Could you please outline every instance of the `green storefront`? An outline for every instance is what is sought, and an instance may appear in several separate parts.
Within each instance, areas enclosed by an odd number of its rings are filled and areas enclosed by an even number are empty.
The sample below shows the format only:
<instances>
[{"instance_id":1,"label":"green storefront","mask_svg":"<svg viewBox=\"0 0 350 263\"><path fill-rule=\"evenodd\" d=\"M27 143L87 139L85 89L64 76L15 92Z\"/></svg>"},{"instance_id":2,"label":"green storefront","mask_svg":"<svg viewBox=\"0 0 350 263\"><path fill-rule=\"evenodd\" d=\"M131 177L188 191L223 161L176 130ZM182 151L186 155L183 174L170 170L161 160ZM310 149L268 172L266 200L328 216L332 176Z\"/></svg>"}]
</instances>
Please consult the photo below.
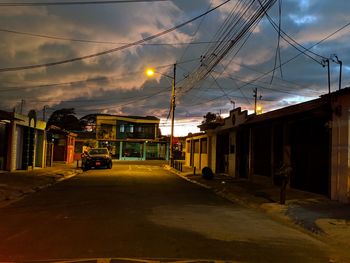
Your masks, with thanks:
<instances>
[{"instance_id":1,"label":"green storefront","mask_svg":"<svg viewBox=\"0 0 350 263\"><path fill-rule=\"evenodd\" d=\"M168 142L159 142L152 141L154 142L144 141L130 141L127 140L123 141L99 141L99 147L105 147L109 148L110 152L111 152L114 159L125 160L168 160L169 156L168 155Z\"/></svg>"}]
</instances>

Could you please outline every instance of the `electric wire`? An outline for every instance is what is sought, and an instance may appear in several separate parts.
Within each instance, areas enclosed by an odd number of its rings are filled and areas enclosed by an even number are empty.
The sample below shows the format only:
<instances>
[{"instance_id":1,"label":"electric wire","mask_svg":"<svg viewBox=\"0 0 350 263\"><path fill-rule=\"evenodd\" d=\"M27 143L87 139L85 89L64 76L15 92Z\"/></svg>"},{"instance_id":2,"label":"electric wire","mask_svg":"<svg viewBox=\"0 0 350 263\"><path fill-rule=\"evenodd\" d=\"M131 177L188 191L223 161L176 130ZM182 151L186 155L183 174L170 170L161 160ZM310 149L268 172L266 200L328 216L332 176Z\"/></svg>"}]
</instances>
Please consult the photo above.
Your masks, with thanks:
<instances>
[{"instance_id":1,"label":"electric wire","mask_svg":"<svg viewBox=\"0 0 350 263\"><path fill-rule=\"evenodd\" d=\"M193 42L193 41L199 30L204 21L205 17L205 15L199 22L199 24L198 24L196 29L192 35L191 40L191 42L189 43ZM182 53L182 54L179 60L182 60L188 50L190 45L191 44L188 44L185 49ZM212 0L210 0L209 5L208 3L207 11L210 10L212 4Z\"/></svg>"},{"instance_id":2,"label":"electric wire","mask_svg":"<svg viewBox=\"0 0 350 263\"><path fill-rule=\"evenodd\" d=\"M219 73L220 74L216 77L211 76L214 80L215 81L211 83L209 88L207 89L211 89L213 85L217 80L217 79L221 77L221 76L226 70L228 66L229 65L230 65L233 60L241 50L246 43L250 37L252 33L257 25L258 24L256 24L242 42L240 46L232 57L229 61L224 67L224 68L223 72ZM185 93L186 93L192 89L190 89L184 92ZM229 55L232 51L232 50L227 54ZM231 103L231 101L233 100L229 99ZM250 102L247 99L248 103ZM182 94L180 95L185 95L183 94Z\"/></svg>"},{"instance_id":3,"label":"electric wire","mask_svg":"<svg viewBox=\"0 0 350 263\"><path fill-rule=\"evenodd\" d=\"M14 67L0 68L0 72L16 71L23 70L41 68L49 67L64 64L83 60L104 55L112 53L126 49L146 42L160 37L176 30L214 11L232 0L227 0L222 3L199 15L193 18L168 29L150 36L144 38L126 45L121 46L111 49L96 53L84 56L52 62L40 64L23 66Z\"/></svg>"},{"instance_id":4,"label":"electric wire","mask_svg":"<svg viewBox=\"0 0 350 263\"><path fill-rule=\"evenodd\" d=\"M0 3L0 7L18 7L39 6L49 6L68 5L88 5L109 4L114 4L135 3L139 3L146 2L144 3L151 2L166 2L170 0L103 0L101 1L79 1L63 2L59 1L53 2L25 2L9 3L11 2Z\"/></svg>"},{"instance_id":5,"label":"electric wire","mask_svg":"<svg viewBox=\"0 0 350 263\"><path fill-rule=\"evenodd\" d=\"M301 51L296 55L283 62L279 67L283 66L289 63L313 48L318 45L330 38L344 29L349 26L350 26L350 22L347 23L330 34L328 35L324 38L302 51ZM271 73L274 69L271 70L266 72L262 74L256 78L250 81L249 83L245 84L242 86L240 87L242 88L248 85L257 81L262 78Z\"/></svg>"},{"instance_id":6,"label":"electric wire","mask_svg":"<svg viewBox=\"0 0 350 263\"><path fill-rule=\"evenodd\" d=\"M280 67L280 72L282 79L283 77L281 63L280 43L281 37L281 26L282 4L282 0L279 0L278 3L278 21L279 19L278 28L278 34L277 45L275 53L274 64L274 69L275 69L277 64L277 59L279 62ZM275 71L275 70L272 73L271 79L270 81L270 85L272 85L274 79Z\"/></svg>"},{"instance_id":7,"label":"electric wire","mask_svg":"<svg viewBox=\"0 0 350 263\"><path fill-rule=\"evenodd\" d=\"M92 111L104 111L119 108L126 106L134 106L130 104L134 102L138 102L146 100L150 98L154 98L156 96L160 95L165 92L167 92L171 89L167 89L167 90L158 91L151 94L146 95L139 97L140 96L135 96L131 97L129 101L122 103L119 104L117 103L114 105L110 107L104 108L94 108L90 110L91 109L79 109L80 112L81 111L85 110ZM93 105L86 105L86 107L91 107L95 105ZM53 109L56 107L51 107L49 108ZM102 104L97 104L100 105ZM79 104L78 107L79 108Z\"/></svg>"},{"instance_id":8,"label":"electric wire","mask_svg":"<svg viewBox=\"0 0 350 263\"><path fill-rule=\"evenodd\" d=\"M192 89L209 74L209 73L227 54L230 50L236 46L237 44L261 19L264 14L263 10L271 8L275 0L265 0L262 8L258 5L254 5L255 1L239 1L231 11L230 16L225 21L218 33L218 37L217 39L222 41L215 45L211 45L207 50L207 51L202 57L201 63L189 76L186 80L183 86L185 86L184 90ZM226 39L231 41L227 43Z\"/></svg>"},{"instance_id":9,"label":"electric wire","mask_svg":"<svg viewBox=\"0 0 350 263\"><path fill-rule=\"evenodd\" d=\"M262 5L261 0L257 0L262 7L267 18L270 23L274 29L276 31L281 33L282 32L280 35L287 43L296 49L300 52L302 52L304 51L297 47L297 46L301 47L305 51L309 52L316 56L321 57L319 58L325 59L325 57L310 50L306 50L308 49L296 41L281 29L282 28L278 29L278 25L276 25L276 24L267 12L267 11ZM321 64L321 62L311 56L305 52L306 53L302 53L305 55L316 62L316 63ZM294 43L292 43L287 39L289 39Z\"/></svg>"},{"instance_id":10,"label":"electric wire","mask_svg":"<svg viewBox=\"0 0 350 263\"><path fill-rule=\"evenodd\" d=\"M24 86L23 85L11 86L6 86L0 87L0 93L3 92L12 92L12 91L29 89L38 88L43 88L61 86L80 84L91 82L106 81L113 81L125 79L125 76L138 74L142 72L143 71L137 71L133 72L129 72L119 76L111 78L109 77L100 77L92 78L81 80L77 80L73 81L56 83L36 84ZM177 64L183 64L199 60L199 58L194 58L196 59L191 59L183 61L178 62ZM172 64L166 64L159 66L155 67L155 69L159 69L169 67L174 65Z\"/></svg>"},{"instance_id":11,"label":"electric wire","mask_svg":"<svg viewBox=\"0 0 350 263\"><path fill-rule=\"evenodd\" d=\"M108 41L103 41L84 39L68 38L59 36L55 36L43 34L37 34L26 32L20 31L1 28L0 27L0 32L7 33L29 36L33 37L49 39L74 42L98 44L119 45L127 45L131 43L122 42ZM218 43L218 41L192 41L190 42L185 42L163 43L146 43L140 44L138 45L145 46L166 46L187 45L200 45L207 44Z\"/></svg>"},{"instance_id":12,"label":"electric wire","mask_svg":"<svg viewBox=\"0 0 350 263\"><path fill-rule=\"evenodd\" d=\"M220 89L227 99L231 102L232 100L230 97L223 88L218 82L216 78L215 79L211 72L209 74L212 78L214 81L214 82L219 89Z\"/></svg>"}]
</instances>

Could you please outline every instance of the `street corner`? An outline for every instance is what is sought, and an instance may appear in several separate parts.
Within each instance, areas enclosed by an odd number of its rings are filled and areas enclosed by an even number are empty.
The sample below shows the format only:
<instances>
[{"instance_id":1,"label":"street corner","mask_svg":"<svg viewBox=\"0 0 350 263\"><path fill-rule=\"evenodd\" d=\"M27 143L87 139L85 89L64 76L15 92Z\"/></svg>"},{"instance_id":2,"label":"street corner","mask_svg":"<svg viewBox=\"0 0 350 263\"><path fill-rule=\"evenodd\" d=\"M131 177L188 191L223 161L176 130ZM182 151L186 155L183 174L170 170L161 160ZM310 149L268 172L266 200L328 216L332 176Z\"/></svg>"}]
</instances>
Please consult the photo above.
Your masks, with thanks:
<instances>
[{"instance_id":1,"label":"street corner","mask_svg":"<svg viewBox=\"0 0 350 263\"><path fill-rule=\"evenodd\" d=\"M170 165L165 165L169 167L165 168L166 169L171 172L175 174L181 178L187 181L202 187L208 189L213 189L209 184L200 182L199 180L196 180L192 178L194 176L193 173L187 172L182 172L176 169L169 166Z\"/></svg>"},{"instance_id":2,"label":"street corner","mask_svg":"<svg viewBox=\"0 0 350 263\"><path fill-rule=\"evenodd\" d=\"M165 164L164 166L163 164L163 169L164 169L177 175L181 177L184 177L182 172L174 168L167 164Z\"/></svg>"}]
</instances>

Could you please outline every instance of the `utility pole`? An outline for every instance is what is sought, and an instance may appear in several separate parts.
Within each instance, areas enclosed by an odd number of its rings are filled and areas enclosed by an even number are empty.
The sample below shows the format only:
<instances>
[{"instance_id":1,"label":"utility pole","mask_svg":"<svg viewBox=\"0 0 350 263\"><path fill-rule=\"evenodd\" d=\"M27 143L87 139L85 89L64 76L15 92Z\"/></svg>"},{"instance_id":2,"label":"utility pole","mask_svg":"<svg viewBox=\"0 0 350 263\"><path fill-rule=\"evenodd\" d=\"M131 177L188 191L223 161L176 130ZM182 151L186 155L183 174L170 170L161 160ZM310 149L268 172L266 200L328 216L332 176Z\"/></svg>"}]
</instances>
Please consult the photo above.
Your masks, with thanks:
<instances>
[{"instance_id":1,"label":"utility pole","mask_svg":"<svg viewBox=\"0 0 350 263\"><path fill-rule=\"evenodd\" d=\"M253 92L254 102L254 112L256 115L257 109L257 88L254 88Z\"/></svg>"},{"instance_id":2,"label":"utility pole","mask_svg":"<svg viewBox=\"0 0 350 263\"><path fill-rule=\"evenodd\" d=\"M338 56L336 54L332 54L334 55L331 55L331 60L335 63L339 64L340 69L339 70L339 90L341 90L342 74L342 64L343 64L341 60L339 60Z\"/></svg>"},{"instance_id":3,"label":"utility pole","mask_svg":"<svg viewBox=\"0 0 350 263\"><path fill-rule=\"evenodd\" d=\"M43 106L43 121L46 121L46 109L47 105Z\"/></svg>"},{"instance_id":4,"label":"utility pole","mask_svg":"<svg viewBox=\"0 0 350 263\"><path fill-rule=\"evenodd\" d=\"M171 86L172 84L171 99L170 113L171 117L171 127L170 142L169 153L170 165L173 166L174 162L173 146L174 138L174 123L175 117L176 97L176 62L173 66L173 76L172 76L158 72L158 74L160 74L172 80ZM148 68L145 73L149 76L153 76L155 72L152 68Z\"/></svg>"},{"instance_id":5,"label":"utility pole","mask_svg":"<svg viewBox=\"0 0 350 263\"><path fill-rule=\"evenodd\" d=\"M176 92L176 62L173 66L173 72L172 85L171 104L171 127L170 146L170 165L173 166L174 162L173 150L174 132L174 124L175 114L175 110L176 104L175 106Z\"/></svg>"},{"instance_id":6,"label":"utility pole","mask_svg":"<svg viewBox=\"0 0 350 263\"><path fill-rule=\"evenodd\" d=\"M256 88L255 87L253 91L254 103L254 113L257 114L257 100L259 97L260 101L262 99L262 95L258 96L258 89Z\"/></svg>"},{"instance_id":7,"label":"utility pole","mask_svg":"<svg viewBox=\"0 0 350 263\"><path fill-rule=\"evenodd\" d=\"M331 93L330 80L330 62L328 58L324 59L323 59L321 63L323 67L325 67L327 63L328 75L328 91L329 95Z\"/></svg>"},{"instance_id":8,"label":"utility pole","mask_svg":"<svg viewBox=\"0 0 350 263\"><path fill-rule=\"evenodd\" d=\"M230 101L231 105L232 104L233 109L235 109L235 101L231 100Z\"/></svg>"},{"instance_id":9,"label":"utility pole","mask_svg":"<svg viewBox=\"0 0 350 263\"><path fill-rule=\"evenodd\" d=\"M21 101L20 108L20 113L22 114L23 113L24 105L25 102L23 98Z\"/></svg>"}]
</instances>

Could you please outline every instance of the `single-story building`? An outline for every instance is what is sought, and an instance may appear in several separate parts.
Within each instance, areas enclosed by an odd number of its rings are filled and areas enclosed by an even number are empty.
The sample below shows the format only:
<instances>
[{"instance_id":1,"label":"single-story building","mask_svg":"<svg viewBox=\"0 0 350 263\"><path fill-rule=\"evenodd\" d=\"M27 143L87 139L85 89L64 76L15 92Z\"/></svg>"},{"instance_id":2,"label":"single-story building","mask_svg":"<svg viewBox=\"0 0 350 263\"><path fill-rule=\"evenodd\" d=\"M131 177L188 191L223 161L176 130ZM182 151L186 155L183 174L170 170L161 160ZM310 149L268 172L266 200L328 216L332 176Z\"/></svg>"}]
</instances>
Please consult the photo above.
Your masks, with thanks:
<instances>
[{"instance_id":1,"label":"single-story building","mask_svg":"<svg viewBox=\"0 0 350 263\"><path fill-rule=\"evenodd\" d=\"M186 138L186 153L185 164L186 166L195 167L200 170L207 166L211 168L216 173L224 173L234 177L236 176L238 170L237 161L237 130L240 125L245 122L247 115L247 111L241 111L241 108L237 108L230 111L229 116L223 119L218 119L208 123L203 123L197 127L201 128L202 133L198 134L190 135Z\"/></svg>"},{"instance_id":2,"label":"single-story building","mask_svg":"<svg viewBox=\"0 0 350 263\"><path fill-rule=\"evenodd\" d=\"M224 119L224 123L217 123L212 127L201 127L206 133L197 137L187 137L187 149L191 149L192 145L206 138L208 142L207 155L203 155L206 159L205 161L195 162L197 150L186 150L186 165L202 168L205 163L216 173L225 173L232 176L253 180L258 177L267 179L273 184L279 184L275 175L282 166L291 168L290 187L327 196L331 199L350 204L350 87L328 94L324 95L317 99L256 115L256 114L247 115L247 112L236 109L230 112L230 116Z\"/></svg>"},{"instance_id":3,"label":"single-story building","mask_svg":"<svg viewBox=\"0 0 350 263\"><path fill-rule=\"evenodd\" d=\"M9 171L16 170L23 170L36 167L45 167L46 146L45 139L45 132L46 122L37 119L36 112L32 109L27 115L24 115L13 112L0 111L0 132L1 136L0 145L0 169Z\"/></svg>"},{"instance_id":4,"label":"single-story building","mask_svg":"<svg viewBox=\"0 0 350 263\"><path fill-rule=\"evenodd\" d=\"M77 134L66 130L62 128L52 125L46 128L48 146L48 151L52 151L52 154L47 154L52 156L52 162L59 162L70 163L74 162L74 158L75 140ZM49 147L51 145L53 147Z\"/></svg>"}]
</instances>

